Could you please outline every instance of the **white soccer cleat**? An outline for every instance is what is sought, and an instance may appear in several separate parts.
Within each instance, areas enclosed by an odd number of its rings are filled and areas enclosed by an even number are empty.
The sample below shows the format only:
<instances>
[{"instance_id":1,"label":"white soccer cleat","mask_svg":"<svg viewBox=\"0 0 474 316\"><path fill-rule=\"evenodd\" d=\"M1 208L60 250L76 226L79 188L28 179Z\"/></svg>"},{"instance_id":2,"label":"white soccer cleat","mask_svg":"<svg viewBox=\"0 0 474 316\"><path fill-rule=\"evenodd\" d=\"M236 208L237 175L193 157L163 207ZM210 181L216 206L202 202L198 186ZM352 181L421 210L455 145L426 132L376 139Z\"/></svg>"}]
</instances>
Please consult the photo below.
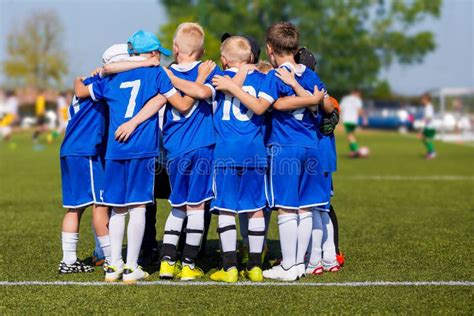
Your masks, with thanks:
<instances>
[{"instance_id":1,"label":"white soccer cleat","mask_svg":"<svg viewBox=\"0 0 474 316\"><path fill-rule=\"evenodd\" d=\"M134 269L127 267L125 267L123 274L123 283L128 284L134 284L145 279L149 277L149 275L147 272L143 271L141 267L139 265L138 267Z\"/></svg>"},{"instance_id":2,"label":"white soccer cleat","mask_svg":"<svg viewBox=\"0 0 474 316\"><path fill-rule=\"evenodd\" d=\"M124 270L123 265L119 267L117 267L112 265L108 265L107 268L105 275L105 282L115 282L119 281L122 276Z\"/></svg>"},{"instance_id":3,"label":"white soccer cleat","mask_svg":"<svg viewBox=\"0 0 474 316\"><path fill-rule=\"evenodd\" d=\"M323 266L320 260L316 265L311 265L313 264L309 263L307 268L306 269L306 274L309 275L321 275L323 272Z\"/></svg>"},{"instance_id":4,"label":"white soccer cleat","mask_svg":"<svg viewBox=\"0 0 474 316\"><path fill-rule=\"evenodd\" d=\"M288 281L296 281L298 278L298 270L296 265L294 265L288 269L282 268L284 267L280 264L268 270L263 271L263 275L265 278L277 280Z\"/></svg>"},{"instance_id":5,"label":"white soccer cleat","mask_svg":"<svg viewBox=\"0 0 474 316\"><path fill-rule=\"evenodd\" d=\"M303 263L301 263L296 265L298 277L298 279L302 279L300 278L305 277L305 264Z\"/></svg>"},{"instance_id":6,"label":"white soccer cleat","mask_svg":"<svg viewBox=\"0 0 474 316\"><path fill-rule=\"evenodd\" d=\"M332 261L328 262L327 262L323 260L322 263L323 270L329 272L337 272L340 270L340 266L337 260Z\"/></svg>"}]
</instances>

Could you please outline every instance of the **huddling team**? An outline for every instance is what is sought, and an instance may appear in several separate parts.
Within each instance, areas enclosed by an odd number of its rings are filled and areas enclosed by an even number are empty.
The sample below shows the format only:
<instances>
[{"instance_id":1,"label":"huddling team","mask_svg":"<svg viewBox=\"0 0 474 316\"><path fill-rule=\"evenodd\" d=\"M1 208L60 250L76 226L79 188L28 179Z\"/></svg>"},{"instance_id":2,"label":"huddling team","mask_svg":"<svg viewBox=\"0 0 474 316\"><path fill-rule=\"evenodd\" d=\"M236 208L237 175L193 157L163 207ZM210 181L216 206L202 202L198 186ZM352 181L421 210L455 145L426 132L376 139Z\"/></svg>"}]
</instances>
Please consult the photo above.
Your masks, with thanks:
<instances>
[{"instance_id":1,"label":"huddling team","mask_svg":"<svg viewBox=\"0 0 474 316\"><path fill-rule=\"evenodd\" d=\"M215 281L237 282L239 277L237 253L237 213L248 237L248 263L239 275L257 283L264 278L291 281L297 280L306 274L320 274L324 271L336 272L340 269L333 234L334 212L330 213L332 189L332 174L336 169L335 141L333 132L339 118L337 101L328 95L323 83L314 71L315 60L306 51L299 51L299 33L292 23L282 22L270 26L265 33L266 51L270 63L258 63L259 48L254 39L244 36L224 36L220 47L222 70L211 61L200 62L204 47L204 31L198 23L183 23L176 29L172 52L164 48L154 34L140 30L132 35L126 44L113 45L103 55L104 67L90 77L75 79L75 97L69 109L69 121L60 153L62 177L63 204L68 210L63 220L62 235L63 259L59 266L59 273L89 272L93 269L76 258L80 217L87 206L93 205L93 227L105 256L105 281L131 283L146 279L148 275L137 263L144 234L146 205L154 202L155 159L160 155L160 136L167 158L167 170L171 187L169 199L171 210L165 224L159 277L193 280L204 275L197 262L204 231L205 204L210 203L212 213L217 214L222 268L209 276ZM262 271L262 257L271 210L277 211L282 260L270 269ZM166 56L174 55L174 61L168 69L159 65L161 53ZM186 233L184 248L178 254L177 245L182 232ZM125 229L127 233L126 259L122 259L122 247Z\"/></svg>"}]
</instances>

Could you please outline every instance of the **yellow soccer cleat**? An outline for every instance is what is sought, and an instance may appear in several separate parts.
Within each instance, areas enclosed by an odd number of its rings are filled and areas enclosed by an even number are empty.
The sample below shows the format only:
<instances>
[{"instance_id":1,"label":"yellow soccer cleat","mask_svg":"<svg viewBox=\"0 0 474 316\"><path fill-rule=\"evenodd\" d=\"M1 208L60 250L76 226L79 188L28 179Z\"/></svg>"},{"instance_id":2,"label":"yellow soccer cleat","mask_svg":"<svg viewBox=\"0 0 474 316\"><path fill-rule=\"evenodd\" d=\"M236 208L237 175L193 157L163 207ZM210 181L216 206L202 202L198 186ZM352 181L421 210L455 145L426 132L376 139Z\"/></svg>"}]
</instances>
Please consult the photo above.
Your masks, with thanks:
<instances>
[{"instance_id":1,"label":"yellow soccer cleat","mask_svg":"<svg viewBox=\"0 0 474 316\"><path fill-rule=\"evenodd\" d=\"M256 266L249 270L241 271L243 272L243 276L253 282L259 282L263 281L263 272L261 268Z\"/></svg>"},{"instance_id":2,"label":"yellow soccer cleat","mask_svg":"<svg viewBox=\"0 0 474 316\"><path fill-rule=\"evenodd\" d=\"M175 277L179 277L179 276L181 272L181 266L179 262L177 262L171 263L165 260L162 260L160 266L160 270L159 277L163 279L172 279Z\"/></svg>"},{"instance_id":3,"label":"yellow soccer cleat","mask_svg":"<svg viewBox=\"0 0 474 316\"><path fill-rule=\"evenodd\" d=\"M198 278L200 278L204 276L204 271L199 268L195 266L196 267L192 268L188 265L184 265L181 271L181 281L187 281L194 280Z\"/></svg>"},{"instance_id":4,"label":"yellow soccer cleat","mask_svg":"<svg viewBox=\"0 0 474 316\"><path fill-rule=\"evenodd\" d=\"M210 278L214 281L220 281L230 283L234 283L238 281L238 272L237 268L233 267L226 271L223 269L217 271L211 274Z\"/></svg>"}]
</instances>

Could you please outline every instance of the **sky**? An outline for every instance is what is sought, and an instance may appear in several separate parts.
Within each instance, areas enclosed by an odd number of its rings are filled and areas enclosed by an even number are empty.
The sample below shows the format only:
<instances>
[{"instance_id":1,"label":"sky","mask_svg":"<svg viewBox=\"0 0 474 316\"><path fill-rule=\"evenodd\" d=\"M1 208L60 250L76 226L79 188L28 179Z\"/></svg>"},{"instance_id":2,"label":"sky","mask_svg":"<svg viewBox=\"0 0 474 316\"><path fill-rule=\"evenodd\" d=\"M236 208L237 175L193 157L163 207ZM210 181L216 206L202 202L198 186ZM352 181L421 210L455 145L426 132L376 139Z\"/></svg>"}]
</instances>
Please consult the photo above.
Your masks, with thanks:
<instances>
[{"instance_id":1,"label":"sky","mask_svg":"<svg viewBox=\"0 0 474 316\"><path fill-rule=\"evenodd\" d=\"M100 65L102 53L109 45L124 42L135 31L141 29L156 31L168 19L165 8L156 0L12 0L0 0L0 61L6 57L5 46L7 35L19 29L32 13L42 10L53 10L57 12L64 26L63 47L67 53L70 72L68 80L72 80L73 76L86 74L96 67ZM441 87L474 87L474 0L444 0L440 20L429 19L416 28L433 30L438 47L435 51L427 55L421 64L402 66L395 64L381 72L381 78L387 79L395 93L407 95L416 95L429 90ZM6 78L1 73L0 84L5 82Z\"/></svg>"}]
</instances>

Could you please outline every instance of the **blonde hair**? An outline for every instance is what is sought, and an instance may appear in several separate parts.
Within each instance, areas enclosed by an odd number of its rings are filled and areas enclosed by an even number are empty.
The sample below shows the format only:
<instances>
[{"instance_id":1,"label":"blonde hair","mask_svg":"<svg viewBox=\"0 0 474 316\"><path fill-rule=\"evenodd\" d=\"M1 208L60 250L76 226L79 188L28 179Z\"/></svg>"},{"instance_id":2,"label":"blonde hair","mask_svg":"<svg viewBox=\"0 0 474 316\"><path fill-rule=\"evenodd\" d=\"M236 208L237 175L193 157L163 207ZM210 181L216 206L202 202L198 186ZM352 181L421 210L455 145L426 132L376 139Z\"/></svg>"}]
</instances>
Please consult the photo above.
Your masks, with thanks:
<instances>
[{"instance_id":1,"label":"blonde hair","mask_svg":"<svg viewBox=\"0 0 474 316\"><path fill-rule=\"evenodd\" d=\"M205 35L202 26L197 23L186 22L180 24L176 30L173 41L176 46L178 47L179 53L186 55L192 55L194 54L201 58L204 48L204 37Z\"/></svg>"},{"instance_id":2,"label":"blonde hair","mask_svg":"<svg viewBox=\"0 0 474 316\"><path fill-rule=\"evenodd\" d=\"M224 41L221 45L220 50L222 56L226 58L228 62L249 62L252 56L250 43L247 39L241 36L231 36Z\"/></svg>"},{"instance_id":3,"label":"blonde hair","mask_svg":"<svg viewBox=\"0 0 474 316\"><path fill-rule=\"evenodd\" d=\"M256 66L257 69L261 72L265 74L266 74L272 70L273 68L273 66L267 61L261 60Z\"/></svg>"}]
</instances>

